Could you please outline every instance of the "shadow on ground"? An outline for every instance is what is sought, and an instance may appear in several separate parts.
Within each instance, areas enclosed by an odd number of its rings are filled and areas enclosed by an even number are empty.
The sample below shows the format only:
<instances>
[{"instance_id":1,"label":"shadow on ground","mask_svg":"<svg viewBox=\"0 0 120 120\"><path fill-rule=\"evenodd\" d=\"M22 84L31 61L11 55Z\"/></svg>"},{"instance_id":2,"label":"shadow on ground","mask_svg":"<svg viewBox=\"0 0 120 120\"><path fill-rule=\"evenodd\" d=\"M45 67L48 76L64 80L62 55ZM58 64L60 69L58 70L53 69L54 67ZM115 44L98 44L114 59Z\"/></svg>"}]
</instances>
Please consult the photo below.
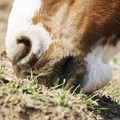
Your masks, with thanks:
<instances>
[{"instance_id":1,"label":"shadow on ground","mask_svg":"<svg viewBox=\"0 0 120 120\"><path fill-rule=\"evenodd\" d=\"M104 109L102 110L100 110L100 115L103 119L104 120L120 120L120 104L117 102L113 100L112 101L112 97L111 99L108 95L108 97L106 96L102 96L102 97L98 95L98 97L97 95L94 99L96 100L97 99L99 100L97 101L100 107Z\"/></svg>"}]
</instances>

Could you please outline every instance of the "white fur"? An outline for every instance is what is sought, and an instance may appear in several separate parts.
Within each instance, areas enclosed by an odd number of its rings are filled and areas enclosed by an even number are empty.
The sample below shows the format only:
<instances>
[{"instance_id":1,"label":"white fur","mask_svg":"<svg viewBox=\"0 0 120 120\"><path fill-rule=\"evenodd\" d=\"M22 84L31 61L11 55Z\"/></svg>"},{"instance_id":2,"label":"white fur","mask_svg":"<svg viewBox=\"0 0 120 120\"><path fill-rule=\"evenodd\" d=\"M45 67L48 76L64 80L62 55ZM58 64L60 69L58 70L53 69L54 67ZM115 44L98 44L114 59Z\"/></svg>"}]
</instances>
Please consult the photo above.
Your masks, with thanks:
<instances>
[{"instance_id":1,"label":"white fur","mask_svg":"<svg viewBox=\"0 0 120 120\"><path fill-rule=\"evenodd\" d=\"M37 11L41 8L42 4L41 0L15 0L13 4L13 7L11 12L10 15L8 23L8 28L6 38L6 50L9 58L12 60L14 56L15 55L19 52L24 45L18 45L16 44L16 40L22 36L24 36L29 37L32 43L32 48L31 52L32 52L39 58L43 52L47 50L48 49L51 42L51 39L49 34L44 28L42 24L43 23L36 24L38 25L33 25L32 20L33 17Z\"/></svg>"},{"instance_id":2,"label":"white fur","mask_svg":"<svg viewBox=\"0 0 120 120\"><path fill-rule=\"evenodd\" d=\"M100 88L104 86L111 80L112 76L112 67L108 64L107 64L111 58L113 58L119 51L120 53L120 42L116 44L118 45L117 46L107 45L103 47L102 45L97 46L93 49L92 50L88 55L84 58L87 63L87 72L84 78L84 86L83 91L84 93L89 92L91 92Z\"/></svg>"}]
</instances>

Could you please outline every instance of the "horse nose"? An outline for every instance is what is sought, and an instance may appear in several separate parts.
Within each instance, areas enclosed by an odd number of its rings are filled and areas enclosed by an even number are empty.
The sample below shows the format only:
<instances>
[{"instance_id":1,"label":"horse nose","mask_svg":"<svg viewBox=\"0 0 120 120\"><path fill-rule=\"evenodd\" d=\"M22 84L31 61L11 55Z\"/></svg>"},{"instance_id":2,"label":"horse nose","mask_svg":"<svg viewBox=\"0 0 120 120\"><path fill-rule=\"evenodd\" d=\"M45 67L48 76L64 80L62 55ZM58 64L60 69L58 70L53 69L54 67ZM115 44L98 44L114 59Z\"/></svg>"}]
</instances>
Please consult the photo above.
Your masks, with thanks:
<instances>
[{"instance_id":1,"label":"horse nose","mask_svg":"<svg viewBox=\"0 0 120 120\"><path fill-rule=\"evenodd\" d=\"M35 54L33 53L31 53L28 57L28 58L24 63L20 64L13 64L13 69L14 73L17 77L26 76L26 75L30 74L30 69L32 69L35 64L38 60Z\"/></svg>"},{"instance_id":2,"label":"horse nose","mask_svg":"<svg viewBox=\"0 0 120 120\"><path fill-rule=\"evenodd\" d=\"M12 64L14 65L18 64L18 62L22 60L24 58L29 54L31 50L31 46L32 46L30 38L29 38L25 36L21 36L20 38L16 39L16 45L17 43L16 47L18 47L18 52L16 52L16 53L12 59Z\"/></svg>"},{"instance_id":3,"label":"horse nose","mask_svg":"<svg viewBox=\"0 0 120 120\"><path fill-rule=\"evenodd\" d=\"M19 77L20 76L24 74L25 74L25 72L33 67L38 59L36 56L36 54L32 52L32 44L31 39L25 36L24 36L20 37L20 38L16 40L17 45L20 46L20 45L22 46L19 50L19 51L14 57L12 61L13 67L13 68L15 75Z\"/></svg>"}]
</instances>

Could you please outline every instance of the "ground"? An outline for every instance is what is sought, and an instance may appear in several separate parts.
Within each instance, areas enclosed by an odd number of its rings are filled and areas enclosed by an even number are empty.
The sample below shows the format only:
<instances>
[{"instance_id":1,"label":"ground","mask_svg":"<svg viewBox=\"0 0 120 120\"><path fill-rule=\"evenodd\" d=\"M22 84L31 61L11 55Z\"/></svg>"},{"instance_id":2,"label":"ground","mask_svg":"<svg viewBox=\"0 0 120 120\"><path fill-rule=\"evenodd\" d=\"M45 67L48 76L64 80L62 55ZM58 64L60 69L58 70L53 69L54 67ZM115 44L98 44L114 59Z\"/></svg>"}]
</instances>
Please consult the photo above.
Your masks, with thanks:
<instances>
[{"instance_id":1,"label":"ground","mask_svg":"<svg viewBox=\"0 0 120 120\"><path fill-rule=\"evenodd\" d=\"M73 92L72 94L67 91L65 91L62 89L51 88L49 89L43 86L39 85L38 86L35 82L36 78L32 76L28 79L20 79L16 78L13 74L11 65L9 61L5 56L6 55L2 54L0 60L0 120L120 120L120 55L119 55L113 59L110 63L113 67L114 73L112 80L107 86L100 90L90 94L85 95L80 93L81 94L76 94ZM7 21L9 12L10 12L12 0L1 0L0 3L0 54L5 50L4 43L5 39L5 35L7 27Z\"/></svg>"}]
</instances>

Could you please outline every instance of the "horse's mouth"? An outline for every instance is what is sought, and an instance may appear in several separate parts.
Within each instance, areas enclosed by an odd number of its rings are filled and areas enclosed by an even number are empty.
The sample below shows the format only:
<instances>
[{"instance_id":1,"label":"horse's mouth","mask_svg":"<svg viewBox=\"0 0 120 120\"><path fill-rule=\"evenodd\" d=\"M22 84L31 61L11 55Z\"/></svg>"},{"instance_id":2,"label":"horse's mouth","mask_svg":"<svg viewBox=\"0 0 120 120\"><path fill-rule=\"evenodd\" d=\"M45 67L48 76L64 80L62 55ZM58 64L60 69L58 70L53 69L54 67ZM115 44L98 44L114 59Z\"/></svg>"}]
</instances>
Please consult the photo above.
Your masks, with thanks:
<instances>
[{"instance_id":1,"label":"horse's mouth","mask_svg":"<svg viewBox=\"0 0 120 120\"><path fill-rule=\"evenodd\" d=\"M70 56L69 56L65 58L63 58L58 62L57 62L51 67L50 67L43 69L42 68L38 70L36 70L36 66L34 62L37 62L36 58L34 61L34 58L31 62L27 62L21 65L13 65L13 68L14 72L17 77L23 77L30 76L31 74L31 72L34 76L38 76L39 80L44 78L45 79L54 79L59 77L60 78L66 78L70 76L75 69L75 68L77 64L75 62L75 58L74 58Z\"/></svg>"},{"instance_id":2,"label":"horse's mouth","mask_svg":"<svg viewBox=\"0 0 120 120\"><path fill-rule=\"evenodd\" d=\"M13 69L14 73L17 77L21 77L22 76L23 77L30 74L30 72L34 66L35 64L38 60L36 57L36 55L32 53L29 58L28 61L22 64L19 64L13 61L12 63L13 65Z\"/></svg>"},{"instance_id":3,"label":"horse's mouth","mask_svg":"<svg viewBox=\"0 0 120 120\"><path fill-rule=\"evenodd\" d=\"M34 69L34 65L32 68L28 68L30 67L26 65L28 64L21 65L23 66L17 65L19 66L14 66L14 70L16 74L16 76L20 77L23 76L21 77L31 76L31 72L32 74L32 75L36 76L36 79L37 83L42 84L43 84L48 87L54 86L59 84L63 84L62 83L65 82L64 84L66 84L67 83L69 78L75 73L78 68L79 64L80 65L79 61L80 62L78 58L75 58L71 56L69 56L67 57L62 59L58 62L57 62L51 67L46 68L39 71L36 71L35 67Z\"/></svg>"}]
</instances>

